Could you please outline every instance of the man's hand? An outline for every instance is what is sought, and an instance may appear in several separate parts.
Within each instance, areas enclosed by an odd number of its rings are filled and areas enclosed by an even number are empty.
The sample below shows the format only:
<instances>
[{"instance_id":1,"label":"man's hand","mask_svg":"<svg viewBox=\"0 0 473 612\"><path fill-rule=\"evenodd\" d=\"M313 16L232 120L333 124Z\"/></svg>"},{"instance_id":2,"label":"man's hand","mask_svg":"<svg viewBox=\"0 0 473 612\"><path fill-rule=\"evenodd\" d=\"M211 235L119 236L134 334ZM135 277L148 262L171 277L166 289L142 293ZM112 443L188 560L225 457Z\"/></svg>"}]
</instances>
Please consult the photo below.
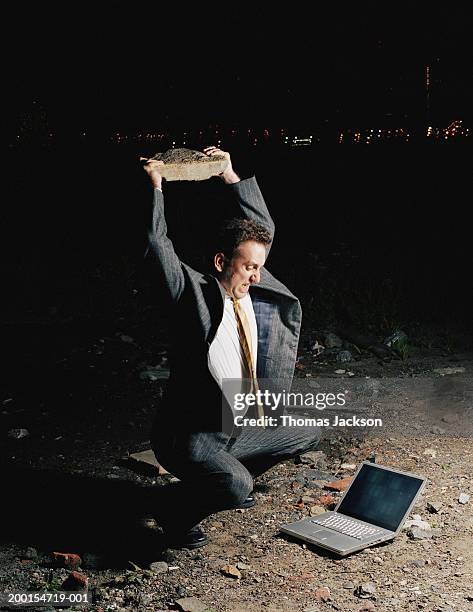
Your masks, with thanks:
<instances>
[{"instance_id":1,"label":"man's hand","mask_svg":"<svg viewBox=\"0 0 473 612\"><path fill-rule=\"evenodd\" d=\"M140 161L145 162L143 167L149 176L154 188L162 189L162 176L159 170L163 165L164 167L164 162L144 157L140 157Z\"/></svg>"},{"instance_id":2,"label":"man's hand","mask_svg":"<svg viewBox=\"0 0 473 612\"><path fill-rule=\"evenodd\" d=\"M231 160L229 152L225 152L214 146L209 146L204 149L203 152L210 157L213 156L223 156L227 159L228 163L226 169L219 175L222 180L227 184L231 184L239 182L240 178L233 169Z\"/></svg>"}]
</instances>

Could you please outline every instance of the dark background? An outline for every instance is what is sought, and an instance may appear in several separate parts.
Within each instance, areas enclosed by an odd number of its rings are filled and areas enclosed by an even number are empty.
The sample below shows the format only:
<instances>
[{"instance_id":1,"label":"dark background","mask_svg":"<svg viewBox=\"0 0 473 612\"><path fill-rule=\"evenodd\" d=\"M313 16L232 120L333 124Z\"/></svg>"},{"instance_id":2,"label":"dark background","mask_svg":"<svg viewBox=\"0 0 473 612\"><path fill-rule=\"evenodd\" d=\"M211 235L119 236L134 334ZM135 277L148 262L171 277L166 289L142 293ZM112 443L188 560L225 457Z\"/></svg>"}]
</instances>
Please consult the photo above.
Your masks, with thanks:
<instances>
[{"instance_id":1,"label":"dark background","mask_svg":"<svg viewBox=\"0 0 473 612\"><path fill-rule=\"evenodd\" d=\"M8 84L5 95L13 114L22 108L27 110L34 98L46 105L51 122L63 133L84 129L107 133L115 129L160 127L165 121L203 126L207 121L247 124L314 125L324 118L336 118L339 125L378 120L392 115L396 120L424 118L425 102L424 76L426 64L431 67L432 109L442 122L471 112L471 42L472 20L469 4L456 2L437 6L424 2L379 3L375 2L340 3L335 7L314 6L310 16L301 4L279 9L240 5L215 7L208 6L164 8L152 3L136 5L128 2L104 2L92 7L86 3L73 6L59 3L4 9L6 56L4 82Z\"/></svg>"},{"instance_id":2,"label":"dark background","mask_svg":"<svg viewBox=\"0 0 473 612\"><path fill-rule=\"evenodd\" d=\"M137 158L171 145L171 137L156 145L141 141L117 146L110 135L155 130L174 135L202 127L209 142L187 142L186 147L213 144L208 126L278 130L321 135L314 146L297 149L274 144L254 146L243 138L222 139L243 177L255 173L277 223L277 237L268 267L301 297L309 325L324 328L341 324L373 327L381 335L393 327L427 323L439 327L458 325L465 336L471 323L470 298L471 293L469 211L471 200L471 138L428 141L425 135L427 125L443 128L456 119L471 127L472 92L471 11L464 2L436 8L424 3L393 3L380 9L377 2L320 9L309 16L301 4L277 10L239 6L164 10L157 6L110 2L93 7L56 5L11 9L4 14L7 31L5 84L7 152L1 265L4 289L5 325L14 345L23 324L80 323L92 330L94 320L113 325L131 314L143 322L148 308L159 308L160 298L152 290L152 271L143 261L145 228L152 194ZM165 187L170 233L183 257L193 262L220 217L232 211L221 203L222 187L216 178L204 184L169 184ZM402 127L412 134L410 142L387 142L375 145L337 144L339 130ZM429 65L431 82L428 93L424 76Z\"/></svg>"}]
</instances>

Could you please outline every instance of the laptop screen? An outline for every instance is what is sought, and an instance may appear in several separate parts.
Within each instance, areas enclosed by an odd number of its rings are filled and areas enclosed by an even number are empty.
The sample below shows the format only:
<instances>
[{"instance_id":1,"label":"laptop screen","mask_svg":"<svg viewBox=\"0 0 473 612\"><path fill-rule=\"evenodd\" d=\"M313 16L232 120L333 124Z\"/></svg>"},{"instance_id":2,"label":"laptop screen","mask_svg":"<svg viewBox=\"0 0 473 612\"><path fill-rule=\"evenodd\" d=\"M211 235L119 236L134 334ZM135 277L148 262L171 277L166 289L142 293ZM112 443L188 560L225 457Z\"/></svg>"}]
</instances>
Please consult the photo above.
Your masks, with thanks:
<instances>
[{"instance_id":1,"label":"laptop screen","mask_svg":"<svg viewBox=\"0 0 473 612\"><path fill-rule=\"evenodd\" d=\"M356 519L362 520L392 531L396 531L423 483L424 479L392 471L364 463L336 511Z\"/></svg>"}]
</instances>

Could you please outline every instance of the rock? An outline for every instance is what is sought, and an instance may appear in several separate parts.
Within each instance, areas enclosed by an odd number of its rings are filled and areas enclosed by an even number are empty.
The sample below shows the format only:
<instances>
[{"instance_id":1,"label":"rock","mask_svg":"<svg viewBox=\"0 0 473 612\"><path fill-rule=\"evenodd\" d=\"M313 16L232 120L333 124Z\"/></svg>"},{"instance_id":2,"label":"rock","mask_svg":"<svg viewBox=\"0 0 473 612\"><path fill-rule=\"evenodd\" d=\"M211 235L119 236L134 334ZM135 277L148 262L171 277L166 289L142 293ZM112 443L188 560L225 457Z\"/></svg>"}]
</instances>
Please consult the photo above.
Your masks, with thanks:
<instances>
[{"instance_id":1,"label":"rock","mask_svg":"<svg viewBox=\"0 0 473 612\"><path fill-rule=\"evenodd\" d=\"M326 457L324 451L309 451L298 456L295 461L298 463L309 464L315 464L324 469L326 462Z\"/></svg>"},{"instance_id":2,"label":"rock","mask_svg":"<svg viewBox=\"0 0 473 612\"><path fill-rule=\"evenodd\" d=\"M304 469L301 475L303 479L301 482L304 482L304 479L311 480L322 480L329 481L333 479L332 475L327 472L322 471L314 469Z\"/></svg>"},{"instance_id":3,"label":"rock","mask_svg":"<svg viewBox=\"0 0 473 612\"><path fill-rule=\"evenodd\" d=\"M423 455L429 456L433 458L436 458L437 454L437 452L435 449L431 448L426 448L423 453Z\"/></svg>"},{"instance_id":4,"label":"rock","mask_svg":"<svg viewBox=\"0 0 473 612\"><path fill-rule=\"evenodd\" d=\"M149 569L153 572L157 574L165 573L169 571L169 567L167 563L163 561L158 561L150 564Z\"/></svg>"},{"instance_id":5,"label":"rock","mask_svg":"<svg viewBox=\"0 0 473 612\"><path fill-rule=\"evenodd\" d=\"M74 553L68 553L54 552L52 553L54 564L59 567L63 567L72 569L76 569L78 567L82 564L82 560L80 556Z\"/></svg>"},{"instance_id":6,"label":"rock","mask_svg":"<svg viewBox=\"0 0 473 612\"><path fill-rule=\"evenodd\" d=\"M165 475L169 474L159 463L156 459L153 449L148 449L143 451L132 453L127 457L130 462L135 461L139 463L143 463L153 467L157 468L158 475Z\"/></svg>"},{"instance_id":7,"label":"rock","mask_svg":"<svg viewBox=\"0 0 473 612\"><path fill-rule=\"evenodd\" d=\"M462 492L459 496L458 501L461 504L466 504L468 503L470 499L470 495Z\"/></svg>"},{"instance_id":8,"label":"rock","mask_svg":"<svg viewBox=\"0 0 473 612\"><path fill-rule=\"evenodd\" d=\"M312 504L316 501L315 500L313 497L305 495L300 498L300 503L308 504Z\"/></svg>"},{"instance_id":9,"label":"rock","mask_svg":"<svg viewBox=\"0 0 473 612\"><path fill-rule=\"evenodd\" d=\"M428 530L417 527L412 527L407 530L407 536L413 540L423 540L432 538L433 533L431 529Z\"/></svg>"},{"instance_id":10,"label":"rock","mask_svg":"<svg viewBox=\"0 0 473 612\"><path fill-rule=\"evenodd\" d=\"M237 569L242 570L247 570L251 569L251 566L242 562L238 562L236 565Z\"/></svg>"},{"instance_id":11,"label":"rock","mask_svg":"<svg viewBox=\"0 0 473 612\"><path fill-rule=\"evenodd\" d=\"M310 349L311 351L315 353L315 355L319 355L325 348L325 346L321 344L316 340L315 342Z\"/></svg>"},{"instance_id":12,"label":"rock","mask_svg":"<svg viewBox=\"0 0 473 612\"><path fill-rule=\"evenodd\" d=\"M436 435L440 435L445 434L445 430L442 428L438 426L433 426L430 431L432 433Z\"/></svg>"},{"instance_id":13,"label":"rock","mask_svg":"<svg viewBox=\"0 0 473 612\"><path fill-rule=\"evenodd\" d=\"M123 334L122 334L119 336L122 341L126 343L133 343L134 341L135 340L131 337L127 335Z\"/></svg>"},{"instance_id":14,"label":"rock","mask_svg":"<svg viewBox=\"0 0 473 612\"><path fill-rule=\"evenodd\" d=\"M413 519L408 519L404 524L403 529L406 530L412 527L416 527L425 530L430 530L431 528L430 524L426 521L422 520L422 519L419 514L414 514L412 518Z\"/></svg>"},{"instance_id":15,"label":"rock","mask_svg":"<svg viewBox=\"0 0 473 612\"><path fill-rule=\"evenodd\" d=\"M399 348L406 344L408 339L406 333L401 330L395 330L395 332L383 340L383 344L389 347L394 349Z\"/></svg>"},{"instance_id":16,"label":"rock","mask_svg":"<svg viewBox=\"0 0 473 612\"><path fill-rule=\"evenodd\" d=\"M335 502L334 497L331 495L322 495L318 500L319 504L321 504L324 506L329 506Z\"/></svg>"},{"instance_id":17,"label":"rock","mask_svg":"<svg viewBox=\"0 0 473 612\"><path fill-rule=\"evenodd\" d=\"M375 605L370 601L366 601L358 610L358 612L371 612L376 610Z\"/></svg>"},{"instance_id":18,"label":"rock","mask_svg":"<svg viewBox=\"0 0 473 612\"><path fill-rule=\"evenodd\" d=\"M367 599L375 597L376 589L376 585L372 582L366 582L368 583L363 583L357 587L355 591L355 595L360 598L367 598Z\"/></svg>"},{"instance_id":19,"label":"rock","mask_svg":"<svg viewBox=\"0 0 473 612\"><path fill-rule=\"evenodd\" d=\"M352 480L352 477L348 477L346 478L330 482L325 485L324 486L325 489L336 491L343 491L347 489L350 484Z\"/></svg>"},{"instance_id":20,"label":"rock","mask_svg":"<svg viewBox=\"0 0 473 612\"><path fill-rule=\"evenodd\" d=\"M317 480L309 481L305 486L311 489L315 489L319 490L322 489L327 480L326 479L324 480ZM313 492L316 493L317 491Z\"/></svg>"},{"instance_id":21,"label":"rock","mask_svg":"<svg viewBox=\"0 0 473 612\"><path fill-rule=\"evenodd\" d=\"M464 373L466 368L462 367L445 367L443 368L437 368L433 370L434 372L439 374L442 376L455 374L460 373Z\"/></svg>"},{"instance_id":22,"label":"rock","mask_svg":"<svg viewBox=\"0 0 473 612\"><path fill-rule=\"evenodd\" d=\"M327 587L320 587L315 591L314 595L317 601L320 602L327 602L331 597L331 593L329 588Z\"/></svg>"},{"instance_id":23,"label":"rock","mask_svg":"<svg viewBox=\"0 0 473 612\"><path fill-rule=\"evenodd\" d=\"M333 373L340 374L345 374L346 372L346 370L342 369L338 369Z\"/></svg>"},{"instance_id":24,"label":"rock","mask_svg":"<svg viewBox=\"0 0 473 612\"><path fill-rule=\"evenodd\" d=\"M202 601L195 597L187 597L176 600L175 603L182 612L208 612L211 608L202 602Z\"/></svg>"},{"instance_id":25,"label":"rock","mask_svg":"<svg viewBox=\"0 0 473 612\"><path fill-rule=\"evenodd\" d=\"M319 505L314 505L316 506L311 506L309 510L309 516L317 516L326 512L326 509L323 507Z\"/></svg>"},{"instance_id":26,"label":"rock","mask_svg":"<svg viewBox=\"0 0 473 612\"><path fill-rule=\"evenodd\" d=\"M343 589L353 590L355 588L355 584L351 581L347 581L343 582L342 585L341 585Z\"/></svg>"},{"instance_id":27,"label":"rock","mask_svg":"<svg viewBox=\"0 0 473 612\"><path fill-rule=\"evenodd\" d=\"M38 553L36 549L33 547L27 547L24 553L22 558L27 559L31 559L29 560L35 559L38 557Z\"/></svg>"},{"instance_id":28,"label":"rock","mask_svg":"<svg viewBox=\"0 0 473 612\"><path fill-rule=\"evenodd\" d=\"M340 467L343 470L355 470L357 466L355 464L343 463L342 463Z\"/></svg>"},{"instance_id":29,"label":"rock","mask_svg":"<svg viewBox=\"0 0 473 612\"><path fill-rule=\"evenodd\" d=\"M149 380L153 381L160 380L167 380L170 375L170 370L167 368L154 367L154 368L149 367L139 373L140 379L145 380Z\"/></svg>"},{"instance_id":30,"label":"rock","mask_svg":"<svg viewBox=\"0 0 473 612\"><path fill-rule=\"evenodd\" d=\"M61 586L62 590L71 591L79 591L86 590L88 585L88 578L84 575L76 571L72 571L66 579Z\"/></svg>"},{"instance_id":31,"label":"rock","mask_svg":"<svg viewBox=\"0 0 473 612\"><path fill-rule=\"evenodd\" d=\"M19 428L15 429L12 429L8 431L8 436L9 438L18 440L29 436L30 435L28 430L23 428Z\"/></svg>"},{"instance_id":32,"label":"rock","mask_svg":"<svg viewBox=\"0 0 473 612\"><path fill-rule=\"evenodd\" d=\"M439 513L443 507L443 503L434 501L432 502L428 502L427 505L427 510L431 513Z\"/></svg>"},{"instance_id":33,"label":"rock","mask_svg":"<svg viewBox=\"0 0 473 612\"><path fill-rule=\"evenodd\" d=\"M241 573L238 568L232 565L227 564L220 569L221 573L225 575L226 576L231 577L237 579L241 579Z\"/></svg>"},{"instance_id":34,"label":"rock","mask_svg":"<svg viewBox=\"0 0 473 612\"><path fill-rule=\"evenodd\" d=\"M336 361L342 363L349 362L353 360L353 356L351 352L347 350L343 350L338 353L336 357Z\"/></svg>"},{"instance_id":35,"label":"rock","mask_svg":"<svg viewBox=\"0 0 473 612\"><path fill-rule=\"evenodd\" d=\"M199 151L183 148L178 148L155 154L152 159L163 161L164 165L159 170L161 175L168 181L197 181L204 180L222 173L228 165L228 160L223 155L214 156L210 157Z\"/></svg>"}]
</instances>

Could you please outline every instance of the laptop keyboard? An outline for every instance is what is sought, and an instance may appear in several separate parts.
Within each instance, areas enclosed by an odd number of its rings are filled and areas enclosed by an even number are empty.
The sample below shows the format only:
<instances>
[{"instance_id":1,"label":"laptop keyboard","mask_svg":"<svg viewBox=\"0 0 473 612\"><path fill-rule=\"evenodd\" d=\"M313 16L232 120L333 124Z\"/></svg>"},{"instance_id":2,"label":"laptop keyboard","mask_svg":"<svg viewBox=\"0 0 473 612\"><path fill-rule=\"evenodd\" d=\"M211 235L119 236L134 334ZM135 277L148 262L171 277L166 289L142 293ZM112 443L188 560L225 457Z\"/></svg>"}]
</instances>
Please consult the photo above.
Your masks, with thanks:
<instances>
[{"instance_id":1,"label":"laptop keyboard","mask_svg":"<svg viewBox=\"0 0 473 612\"><path fill-rule=\"evenodd\" d=\"M341 533L355 538L360 540L365 536L370 536L382 533L382 530L377 528L362 524L342 516L332 515L323 519L313 519L311 522L334 530Z\"/></svg>"}]
</instances>

